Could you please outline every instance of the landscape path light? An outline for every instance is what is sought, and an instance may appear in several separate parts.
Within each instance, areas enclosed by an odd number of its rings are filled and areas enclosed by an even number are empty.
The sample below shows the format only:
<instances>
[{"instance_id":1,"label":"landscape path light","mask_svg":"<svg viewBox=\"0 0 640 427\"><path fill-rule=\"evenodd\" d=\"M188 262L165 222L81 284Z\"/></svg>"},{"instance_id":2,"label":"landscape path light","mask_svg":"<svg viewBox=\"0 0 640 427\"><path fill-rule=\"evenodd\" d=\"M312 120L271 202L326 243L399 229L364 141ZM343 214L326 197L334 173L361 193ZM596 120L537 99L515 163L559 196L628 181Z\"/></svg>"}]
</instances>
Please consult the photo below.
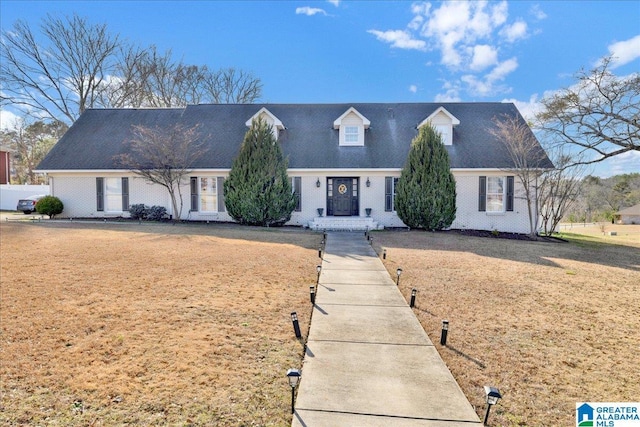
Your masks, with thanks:
<instances>
[{"instance_id":1,"label":"landscape path light","mask_svg":"<svg viewBox=\"0 0 640 427\"><path fill-rule=\"evenodd\" d=\"M484 419L483 424L487 427L488 419L491 407L496 404L502 396L500 392L497 388L489 386L484 386L486 397L487 408Z\"/></svg>"},{"instance_id":2,"label":"landscape path light","mask_svg":"<svg viewBox=\"0 0 640 427\"><path fill-rule=\"evenodd\" d=\"M442 327L440 343L441 345L446 346L447 336L448 335L449 321L447 320L443 320L442 323Z\"/></svg>"},{"instance_id":3,"label":"landscape path light","mask_svg":"<svg viewBox=\"0 0 640 427\"><path fill-rule=\"evenodd\" d=\"M403 271L402 268L397 268L396 272L397 276L396 285L400 285L399 284L400 277Z\"/></svg>"},{"instance_id":4,"label":"landscape path light","mask_svg":"<svg viewBox=\"0 0 640 427\"><path fill-rule=\"evenodd\" d=\"M317 283L319 283L320 274L321 274L322 267L321 265L317 265L316 269L317 271Z\"/></svg>"},{"instance_id":5,"label":"landscape path light","mask_svg":"<svg viewBox=\"0 0 640 427\"><path fill-rule=\"evenodd\" d=\"M287 371L287 375L290 387L291 387L291 412L293 415L294 411L295 395L295 390L299 382L301 375L300 371L292 368Z\"/></svg>"},{"instance_id":6,"label":"landscape path light","mask_svg":"<svg viewBox=\"0 0 640 427\"><path fill-rule=\"evenodd\" d=\"M297 312L292 312L291 314L291 318L295 334L297 339L301 338L301 333L298 319Z\"/></svg>"},{"instance_id":7,"label":"landscape path light","mask_svg":"<svg viewBox=\"0 0 640 427\"><path fill-rule=\"evenodd\" d=\"M314 286L310 286L310 299L312 304L315 305L315 299L316 297L315 288Z\"/></svg>"},{"instance_id":8,"label":"landscape path light","mask_svg":"<svg viewBox=\"0 0 640 427\"><path fill-rule=\"evenodd\" d=\"M415 305L415 302L417 290L414 287L411 292L410 306L412 309Z\"/></svg>"}]
</instances>

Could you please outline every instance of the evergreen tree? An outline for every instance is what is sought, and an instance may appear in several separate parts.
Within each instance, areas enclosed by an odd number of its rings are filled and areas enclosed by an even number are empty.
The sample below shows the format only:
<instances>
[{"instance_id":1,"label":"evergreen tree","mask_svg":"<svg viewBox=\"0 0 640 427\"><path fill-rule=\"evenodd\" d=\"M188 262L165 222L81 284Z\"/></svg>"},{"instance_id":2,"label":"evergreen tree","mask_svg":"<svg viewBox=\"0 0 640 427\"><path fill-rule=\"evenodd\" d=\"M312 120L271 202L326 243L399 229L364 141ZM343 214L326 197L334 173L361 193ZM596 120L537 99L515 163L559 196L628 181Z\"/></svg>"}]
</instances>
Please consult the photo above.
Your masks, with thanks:
<instances>
[{"instance_id":1,"label":"evergreen tree","mask_svg":"<svg viewBox=\"0 0 640 427\"><path fill-rule=\"evenodd\" d=\"M430 230L437 230L448 228L455 218L456 210L456 189L454 177L450 170L449 156L439 134L430 126L423 126L412 142L408 158L397 183L395 203L397 213L401 220L409 227Z\"/></svg>"},{"instance_id":2,"label":"evergreen tree","mask_svg":"<svg viewBox=\"0 0 640 427\"><path fill-rule=\"evenodd\" d=\"M272 127L263 120L254 120L246 134L238 156L234 159L230 173L224 184L225 203L228 213L239 223L249 225L272 226L281 226L289 220L296 204L290 181L287 175L287 161L283 156L281 148L274 137Z\"/></svg>"}]
</instances>

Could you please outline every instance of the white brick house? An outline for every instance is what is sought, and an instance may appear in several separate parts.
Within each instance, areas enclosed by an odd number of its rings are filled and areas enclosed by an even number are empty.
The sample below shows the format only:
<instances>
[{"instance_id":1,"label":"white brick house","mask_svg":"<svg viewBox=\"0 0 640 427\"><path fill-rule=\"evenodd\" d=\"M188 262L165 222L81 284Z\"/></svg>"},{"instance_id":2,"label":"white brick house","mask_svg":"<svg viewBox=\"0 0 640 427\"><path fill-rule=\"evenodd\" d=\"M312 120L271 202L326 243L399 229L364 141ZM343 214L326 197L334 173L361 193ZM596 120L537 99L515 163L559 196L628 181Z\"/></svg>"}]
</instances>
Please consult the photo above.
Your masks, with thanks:
<instances>
[{"instance_id":1,"label":"white brick house","mask_svg":"<svg viewBox=\"0 0 640 427\"><path fill-rule=\"evenodd\" d=\"M492 120L505 114L514 115L523 120L513 103L465 103L357 104L231 104L197 105L171 109L98 109L85 111L42 162L37 170L48 173L52 194L60 198L66 207L62 216L78 218L127 217L130 204L163 205L173 214L169 197L164 188L151 184L127 170L118 169L115 157L126 152L132 126L171 126L178 123L188 126L197 124L208 150L193 166L189 179L182 185L183 203L182 219L201 221L232 221L225 208L222 186L252 120L260 116L273 126L275 136L289 162L288 172L299 201L288 225L321 228L404 227L394 210L394 187L406 160L412 139L417 135L419 127L430 123L441 133L450 157L451 169L456 180L457 212L452 228L528 233L529 223L525 199L519 197L521 186L511 169L513 165L504 146L491 135ZM543 167L553 167L548 158Z\"/></svg>"}]
</instances>

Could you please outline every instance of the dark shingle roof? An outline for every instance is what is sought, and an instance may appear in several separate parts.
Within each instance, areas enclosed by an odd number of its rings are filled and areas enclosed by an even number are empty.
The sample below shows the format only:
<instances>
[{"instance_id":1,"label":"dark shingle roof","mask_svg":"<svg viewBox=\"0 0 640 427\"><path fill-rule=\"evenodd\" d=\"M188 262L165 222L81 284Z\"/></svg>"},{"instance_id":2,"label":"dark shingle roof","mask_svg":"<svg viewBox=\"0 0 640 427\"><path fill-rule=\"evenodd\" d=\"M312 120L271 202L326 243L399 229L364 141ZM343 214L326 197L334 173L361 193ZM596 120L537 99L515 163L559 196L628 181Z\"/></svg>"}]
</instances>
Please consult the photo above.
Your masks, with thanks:
<instances>
[{"instance_id":1,"label":"dark shingle roof","mask_svg":"<svg viewBox=\"0 0 640 427\"><path fill-rule=\"evenodd\" d=\"M287 127L279 133L279 142L289 160L289 167L299 169L358 169L403 168L412 140L417 134L417 125L441 106L461 121L453 130L453 145L448 147L452 168L509 168L512 163L506 150L487 130L492 124L492 119L505 114L521 116L513 104L499 103L356 103L352 104L218 104L189 106L183 109L102 109L86 110L40 164L38 170L62 170L119 169L113 156L124 153L134 124L152 127L181 123L188 126L196 124L209 150L192 168L229 169L248 128L244 123L264 106ZM333 129L333 122L352 106L372 122L365 133L365 147L340 147L338 130ZM552 167L551 161L546 161L541 167Z\"/></svg>"}]
</instances>

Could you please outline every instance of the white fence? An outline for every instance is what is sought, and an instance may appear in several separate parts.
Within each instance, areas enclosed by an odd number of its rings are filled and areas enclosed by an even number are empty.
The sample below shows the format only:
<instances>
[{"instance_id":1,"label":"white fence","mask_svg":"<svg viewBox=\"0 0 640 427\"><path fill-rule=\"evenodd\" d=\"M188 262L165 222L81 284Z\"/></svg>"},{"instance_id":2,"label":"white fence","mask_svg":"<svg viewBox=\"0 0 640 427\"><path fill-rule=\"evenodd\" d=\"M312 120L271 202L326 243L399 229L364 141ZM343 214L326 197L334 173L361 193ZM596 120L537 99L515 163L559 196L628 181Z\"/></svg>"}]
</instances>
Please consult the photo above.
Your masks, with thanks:
<instances>
[{"instance_id":1,"label":"white fence","mask_svg":"<svg viewBox=\"0 0 640 427\"><path fill-rule=\"evenodd\" d=\"M13 185L9 184L7 185L0 185L0 210L7 210L11 211L16 210L18 200L31 196L38 195L50 195L50 185Z\"/></svg>"}]
</instances>

